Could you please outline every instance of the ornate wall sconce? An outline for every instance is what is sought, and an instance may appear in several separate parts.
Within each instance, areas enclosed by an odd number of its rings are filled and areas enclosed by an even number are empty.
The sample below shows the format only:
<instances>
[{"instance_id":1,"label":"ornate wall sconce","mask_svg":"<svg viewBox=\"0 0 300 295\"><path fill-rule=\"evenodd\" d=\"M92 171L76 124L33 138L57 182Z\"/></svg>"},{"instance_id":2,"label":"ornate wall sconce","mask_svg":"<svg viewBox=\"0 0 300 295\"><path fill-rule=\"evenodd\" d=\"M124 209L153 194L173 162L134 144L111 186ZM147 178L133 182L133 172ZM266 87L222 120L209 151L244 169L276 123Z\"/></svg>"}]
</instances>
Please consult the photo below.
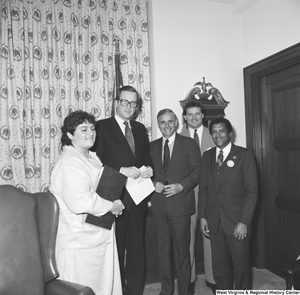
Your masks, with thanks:
<instances>
[{"instance_id":1,"label":"ornate wall sconce","mask_svg":"<svg viewBox=\"0 0 300 295\"><path fill-rule=\"evenodd\" d=\"M224 109L226 108L229 103L223 97L219 90L210 83L205 83L205 77L203 77L203 81L195 83L194 87L188 92L184 100L179 101L179 102L183 110L186 103L191 100L199 100L203 106L205 111L205 115L203 121L203 126L208 126L209 122L213 119L217 117L225 117ZM184 125L186 125L185 119L183 118Z\"/></svg>"}]
</instances>

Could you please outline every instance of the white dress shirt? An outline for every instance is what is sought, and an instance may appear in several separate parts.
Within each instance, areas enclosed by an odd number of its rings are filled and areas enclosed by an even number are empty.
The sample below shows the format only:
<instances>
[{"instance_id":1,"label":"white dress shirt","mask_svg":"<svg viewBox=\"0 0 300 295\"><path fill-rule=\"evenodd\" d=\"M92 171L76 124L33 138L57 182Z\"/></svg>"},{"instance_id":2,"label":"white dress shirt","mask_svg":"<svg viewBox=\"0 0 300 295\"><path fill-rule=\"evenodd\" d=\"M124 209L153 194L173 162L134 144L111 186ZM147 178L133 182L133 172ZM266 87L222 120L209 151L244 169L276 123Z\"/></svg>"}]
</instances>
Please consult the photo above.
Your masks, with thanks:
<instances>
[{"instance_id":1,"label":"white dress shirt","mask_svg":"<svg viewBox=\"0 0 300 295\"><path fill-rule=\"evenodd\" d=\"M232 144L231 141L226 147L222 149L223 151L223 162L224 162L230 152ZM217 161L217 160L219 153L221 149L217 147L216 148L216 163Z\"/></svg>"}]
</instances>

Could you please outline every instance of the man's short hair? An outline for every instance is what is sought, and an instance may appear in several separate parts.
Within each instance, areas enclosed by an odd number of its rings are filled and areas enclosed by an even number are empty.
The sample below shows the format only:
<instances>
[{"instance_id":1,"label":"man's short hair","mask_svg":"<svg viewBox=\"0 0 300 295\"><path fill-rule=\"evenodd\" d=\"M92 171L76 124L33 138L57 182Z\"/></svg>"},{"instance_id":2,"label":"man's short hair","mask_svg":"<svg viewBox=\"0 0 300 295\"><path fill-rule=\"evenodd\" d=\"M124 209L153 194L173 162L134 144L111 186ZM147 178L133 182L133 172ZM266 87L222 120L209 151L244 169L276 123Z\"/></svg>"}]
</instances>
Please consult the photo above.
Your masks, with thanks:
<instances>
[{"instance_id":1,"label":"man's short hair","mask_svg":"<svg viewBox=\"0 0 300 295\"><path fill-rule=\"evenodd\" d=\"M219 117L214 119L210 122L209 127L209 131L211 135L212 131L212 126L216 124L224 123L226 127L228 132L231 133L233 130L232 126L229 120L225 118L221 117Z\"/></svg>"},{"instance_id":2,"label":"man's short hair","mask_svg":"<svg viewBox=\"0 0 300 295\"><path fill-rule=\"evenodd\" d=\"M187 109L195 107L200 108L201 112L204 114L205 110L203 106L200 101L193 99L189 101L184 105L183 112L182 114L185 116L187 112Z\"/></svg>"},{"instance_id":3,"label":"man's short hair","mask_svg":"<svg viewBox=\"0 0 300 295\"><path fill-rule=\"evenodd\" d=\"M135 88L129 85L125 85L127 86L124 86L118 89L120 90L117 91L116 98L114 99L119 100L120 98L120 96L123 91L133 92L136 93L137 97L137 101L139 102L140 95L139 94Z\"/></svg>"},{"instance_id":4,"label":"man's short hair","mask_svg":"<svg viewBox=\"0 0 300 295\"><path fill-rule=\"evenodd\" d=\"M177 117L176 114L170 109L167 108L160 110L157 115L157 121L159 117L165 114L172 113L177 121Z\"/></svg>"}]
</instances>

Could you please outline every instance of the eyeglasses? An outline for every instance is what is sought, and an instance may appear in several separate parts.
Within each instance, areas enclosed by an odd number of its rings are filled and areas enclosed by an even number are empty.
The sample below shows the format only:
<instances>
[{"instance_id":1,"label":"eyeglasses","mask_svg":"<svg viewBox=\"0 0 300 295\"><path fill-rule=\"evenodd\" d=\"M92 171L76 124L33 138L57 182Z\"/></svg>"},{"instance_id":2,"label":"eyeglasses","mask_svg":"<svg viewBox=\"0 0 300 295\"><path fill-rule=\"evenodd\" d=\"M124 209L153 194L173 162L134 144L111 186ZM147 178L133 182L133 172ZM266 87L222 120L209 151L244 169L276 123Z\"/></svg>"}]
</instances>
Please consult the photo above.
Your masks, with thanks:
<instances>
[{"instance_id":1,"label":"eyeglasses","mask_svg":"<svg viewBox=\"0 0 300 295\"><path fill-rule=\"evenodd\" d=\"M121 105L123 106L127 106L129 104L131 108L137 108L138 104L136 101L132 101L130 102L127 100L119 99Z\"/></svg>"}]
</instances>

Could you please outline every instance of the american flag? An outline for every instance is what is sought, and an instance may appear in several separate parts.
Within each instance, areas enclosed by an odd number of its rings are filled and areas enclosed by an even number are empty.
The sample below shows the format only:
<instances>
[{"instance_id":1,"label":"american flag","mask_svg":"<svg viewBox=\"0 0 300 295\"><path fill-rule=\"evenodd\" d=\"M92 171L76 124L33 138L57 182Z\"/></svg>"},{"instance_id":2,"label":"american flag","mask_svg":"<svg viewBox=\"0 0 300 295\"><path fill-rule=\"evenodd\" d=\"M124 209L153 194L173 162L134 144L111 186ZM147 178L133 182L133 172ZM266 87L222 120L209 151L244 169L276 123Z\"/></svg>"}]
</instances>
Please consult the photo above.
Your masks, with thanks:
<instances>
[{"instance_id":1,"label":"american flag","mask_svg":"<svg viewBox=\"0 0 300 295\"><path fill-rule=\"evenodd\" d=\"M119 40L114 40L115 42L115 51L116 49L115 56L115 76L113 92L113 99L112 103L111 116L114 116L115 112L115 100L117 92L123 85L122 73L121 72L120 57L119 44Z\"/></svg>"}]
</instances>

